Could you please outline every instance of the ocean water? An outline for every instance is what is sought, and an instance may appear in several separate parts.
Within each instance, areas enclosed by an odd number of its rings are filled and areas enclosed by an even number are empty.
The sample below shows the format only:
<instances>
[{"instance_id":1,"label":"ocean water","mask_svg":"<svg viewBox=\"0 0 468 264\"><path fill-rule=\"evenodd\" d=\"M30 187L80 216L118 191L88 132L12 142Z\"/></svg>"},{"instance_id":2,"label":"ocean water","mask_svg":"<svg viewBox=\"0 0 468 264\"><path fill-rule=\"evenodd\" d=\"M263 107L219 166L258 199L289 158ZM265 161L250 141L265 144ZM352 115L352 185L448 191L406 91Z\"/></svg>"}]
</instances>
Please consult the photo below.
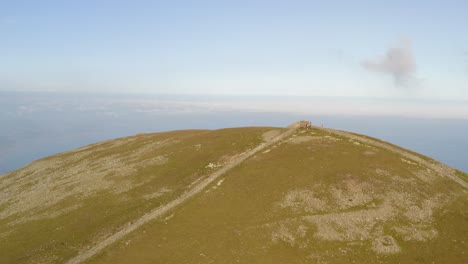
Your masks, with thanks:
<instances>
[{"instance_id":1,"label":"ocean water","mask_svg":"<svg viewBox=\"0 0 468 264\"><path fill-rule=\"evenodd\" d=\"M19 168L37 159L104 140L131 135L143 132L155 132L193 128L210 129L245 126L285 126L302 119L307 119L318 125L360 133L379 138L434 158L458 169L468 172L468 119L460 118L456 119L431 117L415 117L383 115L368 115L330 112L304 111L290 111L294 106L294 98L289 98L288 104L271 108L259 109L244 106L257 105L257 99L244 97L235 98L243 104L235 107L228 98L177 96L107 95L0 92L0 174ZM310 98L316 103L321 98ZM346 99L340 98L339 103Z\"/></svg>"}]
</instances>

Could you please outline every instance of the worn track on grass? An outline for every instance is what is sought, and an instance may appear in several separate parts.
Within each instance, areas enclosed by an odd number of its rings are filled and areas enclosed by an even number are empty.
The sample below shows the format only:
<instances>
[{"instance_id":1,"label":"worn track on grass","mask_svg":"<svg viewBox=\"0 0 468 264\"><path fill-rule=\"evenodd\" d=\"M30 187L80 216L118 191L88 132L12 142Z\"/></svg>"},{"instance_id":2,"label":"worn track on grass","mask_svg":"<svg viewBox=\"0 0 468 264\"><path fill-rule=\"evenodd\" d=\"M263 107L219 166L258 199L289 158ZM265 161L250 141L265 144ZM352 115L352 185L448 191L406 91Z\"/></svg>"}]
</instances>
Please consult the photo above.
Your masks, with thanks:
<instances>
[{"instance_id":1,"label":"worn track on grass","mask_svg":"<svg viewBox=\"0 0 468 264\"><path fill-rule=\"evenodd\" d=\"M258 152L292 135L299 126L291 126L288 130L281 134L263 143L239 156L218 170L212 173L205 179L183 194L174 200L144 215L138 219L130 223L124 228L101 241L69 260L67 263L70 264L80 263L95 255L107 247L135 230L148 222L157 218L183 203L200 192L224 174Z\"/></svg>"}]
</instances>

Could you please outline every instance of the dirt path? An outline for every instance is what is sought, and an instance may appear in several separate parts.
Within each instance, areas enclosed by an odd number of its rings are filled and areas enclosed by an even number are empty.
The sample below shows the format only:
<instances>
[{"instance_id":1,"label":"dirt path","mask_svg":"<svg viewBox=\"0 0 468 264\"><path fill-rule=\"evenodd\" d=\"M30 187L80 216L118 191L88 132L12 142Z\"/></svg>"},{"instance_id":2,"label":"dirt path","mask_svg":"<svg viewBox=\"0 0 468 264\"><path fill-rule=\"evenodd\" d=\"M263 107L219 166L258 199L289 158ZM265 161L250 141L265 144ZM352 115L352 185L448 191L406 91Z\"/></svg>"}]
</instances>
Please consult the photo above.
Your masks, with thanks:
<instances>
[{"instance_id":1,"label":"dirt path","mask_svg":"<svg viewBox=\"0 0 468 264\"><path fill-rule=\"evenodd\" d=\"M69 264L80 263L95 255L107 247L135 230L146 223L162 215L186 201L200 192L224 174L258 152L287 137L291 136L298 127L294 127L289 129L285 132L269 140L246 152L210 175L205 179L186 192L176 199L144 215L121 230L115 233L74 257L67 262Z\"/></svg>"},{"instance_id":2,"label":"dirt path","mask_svg":"<svg viewBox=\"0 0 468 264\"><path fill-rule=\"evenodd\" d=\"M441 175L450 179L459 184L468 190L468 183L463 180L455 175L455 170L448 166L439 162L431 162L411 153L383 142L372 140L372 139L360 136L344 131L325 128L319 128L326 131L342 136L368 144L377 147L383 148L399 154L403 157L410 159L422 165L427 167Z\"/></svg>"}]
</instances>

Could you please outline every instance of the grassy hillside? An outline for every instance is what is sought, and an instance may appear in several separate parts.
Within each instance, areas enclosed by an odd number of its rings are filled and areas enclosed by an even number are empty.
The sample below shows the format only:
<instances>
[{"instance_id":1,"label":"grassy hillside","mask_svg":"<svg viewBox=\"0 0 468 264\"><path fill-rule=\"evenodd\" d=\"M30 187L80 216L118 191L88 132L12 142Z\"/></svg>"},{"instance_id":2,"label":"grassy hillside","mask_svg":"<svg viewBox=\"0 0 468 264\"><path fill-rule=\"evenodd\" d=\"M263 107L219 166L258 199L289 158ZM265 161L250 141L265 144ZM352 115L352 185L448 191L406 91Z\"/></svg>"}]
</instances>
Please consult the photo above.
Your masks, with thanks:
<instances>
[{"instance_id":1,"label":"grassy hillside","mask_svg":"<svg viewBox=\"0 0 468 264\"><path fill-rule=\"evenodd\" d=\"M21 169L0 177L0 263L37 262L51 263L62 262L131 222L149 210L171 201L196 182L237 155L263 142L262 135L270 128L245 128L239 129L177 131L153 134L143 134L99 143L37 161Z\"/></svg>"},{"instance_id":2,"label":"grassy hillside","mask_svg":"<svg viewBox=\"0 0 468 264\"><path fill-rule=\"evenodd\" d=\"M468 196L465 191L448 179L440 177L420 166L403 161L401 157L389 151L378 149L316 130L302 132L289 141L265 151L226 174L224 178L198 197L159 221L155 221L129 236L94 259L93 263L234 263L345 263L407 262L465 263L468 257L463 253L468 248L467 239Z\"/></svg>"},{"instance_id":3,"label":"grassy hillside","mask_svg":"<svg viewBox=\"0 0 468 264\"><path fill-rule=\"evenodd\" d=\"M369 263L389 262L400 263L468 263L468 192L464 185L453 180L454 174L464 179L464 174L450 169L433 161L400 148L396 151L379 141L374 146L374 138L360 141L351 134L337 134L330 130L300 128L284 139L265 147L225 173L195 196L156 219L140 227L86 261L92 263ZM28 262L41 263L64 262L135 222L145 213L168 203L196 186L210 175L276 135L287 130L268 128L240 128L211 131L201 130L146 134L104 142L35 162L0 179L0 263Z\"/></svg>"}]
</instances>

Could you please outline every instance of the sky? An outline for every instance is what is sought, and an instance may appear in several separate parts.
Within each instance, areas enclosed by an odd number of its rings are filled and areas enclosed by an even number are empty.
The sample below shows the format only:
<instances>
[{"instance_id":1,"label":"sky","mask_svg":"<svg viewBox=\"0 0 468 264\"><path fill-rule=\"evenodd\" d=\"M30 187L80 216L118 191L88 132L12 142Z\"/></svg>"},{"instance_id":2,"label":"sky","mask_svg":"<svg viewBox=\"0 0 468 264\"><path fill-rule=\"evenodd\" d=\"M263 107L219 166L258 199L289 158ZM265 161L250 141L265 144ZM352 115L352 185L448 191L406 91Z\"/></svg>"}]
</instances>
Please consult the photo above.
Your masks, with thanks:
<instances>
[{"instance_id":1,"label":"sky","mask_svg":"<svg viewBox=\"0 0 468 264\"><path fill-rule=\"evenodd\" d=\"M423 100L468 100L468 0L423 1L358 1L274 1L239 1L122 1L116 0L46 1L0 0L0 91L35 91L176 94L301 96L329 96L414 99Z\"/></svg>"}]
</instances>

